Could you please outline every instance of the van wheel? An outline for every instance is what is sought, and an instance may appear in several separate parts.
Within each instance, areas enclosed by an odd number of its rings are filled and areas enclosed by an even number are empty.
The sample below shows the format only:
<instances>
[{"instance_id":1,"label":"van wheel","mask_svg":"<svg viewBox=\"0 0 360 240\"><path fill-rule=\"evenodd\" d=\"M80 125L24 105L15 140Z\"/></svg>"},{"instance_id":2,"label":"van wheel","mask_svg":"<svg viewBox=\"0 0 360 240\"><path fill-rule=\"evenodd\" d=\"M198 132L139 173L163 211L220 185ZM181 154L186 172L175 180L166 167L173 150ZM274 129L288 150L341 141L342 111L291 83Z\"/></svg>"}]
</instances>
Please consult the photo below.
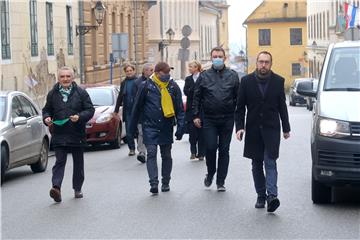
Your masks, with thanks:
<instances>
[{"instance_id":1,"label":"van wheel","mask_svg":"<svg viewBox=\"0 0 360 240\"><path fill-rule=\"evenodd\" d=\"M7 169L8 165L9 157L7 149L3 144L1 147L1 185L4 181L5 177L5 173Z\"/></svg>"},{"instance_id":2,"label":"van wheel","mask_svg":"<svg viewBox=\"0 0 360 240\"><path fill-rule=\"evenodd\" d=\"M329 187L315 180L313 176L312 177L312 200L314 204L323 204L330 203L331 201L331 187Z\"/></svg>"},{"instance_id":3,"label":"van wheel","mask_svg":"<svg viewBox=\"0 0 360 240\"><path fill-rule=\"evenodd\" d=\"M46 169L48 164L48 160L49 146L48 141L44 139L42 145L39 158L37 162L33 164L30 165L31 169L34 173L44 172Z\"/></svg>"},{"instance_id":4,"label":"van wheel","mask_svg":"<svg viewBox=\"0 0 360 240\"><path fill-rule=\"evenodd\" d=\"M121 126L119 126L117 132L116 137L114 141L110 143L111 147L111 148L115 149L119 149L121 146L121 136L122 132L120 131L122 131Z\"/></svg>"}]
</instances>

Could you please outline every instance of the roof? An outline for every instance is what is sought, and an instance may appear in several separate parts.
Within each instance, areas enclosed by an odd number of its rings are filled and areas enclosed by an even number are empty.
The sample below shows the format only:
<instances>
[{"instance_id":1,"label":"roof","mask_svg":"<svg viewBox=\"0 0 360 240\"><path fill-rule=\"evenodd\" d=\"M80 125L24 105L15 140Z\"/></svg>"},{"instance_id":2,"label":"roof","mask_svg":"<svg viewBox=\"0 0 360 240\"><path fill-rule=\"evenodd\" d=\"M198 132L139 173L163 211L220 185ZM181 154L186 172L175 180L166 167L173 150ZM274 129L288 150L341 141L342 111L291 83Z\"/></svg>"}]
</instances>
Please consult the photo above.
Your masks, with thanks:
<instances>
[{"instance_id":1,"label":"roof","mask_svg":"<svg viewBox=\"0 0 360 240\"><path fill-rule=\"evenodd\" d=\"M290 0L286 1L284 0L276 1L268 0L264 0L246 19L243 24L256 23L261 23L284 22L305 22L307 15L307 5L306 0Z\"/></svg>"},{"instance_id":2,"label":"roof","mask_svg":"<svg viewBox=\"0 0 360 240\"><path fill-rule=\"evenodd\" d=\"M360 40L358 41L347 41L339 42L334 44L334 48L350 47L360 47Z\"/></svg>"}]
</instances>

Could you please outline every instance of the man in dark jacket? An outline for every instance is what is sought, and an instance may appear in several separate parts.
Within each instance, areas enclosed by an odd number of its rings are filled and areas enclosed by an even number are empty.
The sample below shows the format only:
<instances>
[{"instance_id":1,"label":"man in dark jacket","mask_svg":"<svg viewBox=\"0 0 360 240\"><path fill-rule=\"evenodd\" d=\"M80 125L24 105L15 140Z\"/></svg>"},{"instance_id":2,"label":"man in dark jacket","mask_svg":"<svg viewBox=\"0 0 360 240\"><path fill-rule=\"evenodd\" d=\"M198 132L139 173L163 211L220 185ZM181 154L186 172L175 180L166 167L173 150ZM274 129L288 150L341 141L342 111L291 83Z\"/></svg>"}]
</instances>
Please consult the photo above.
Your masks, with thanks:
<instances>
[{"instance_id":1,"label":"man in dark jacket","mask_svg":"<svg viewBox=\"0 0 360 240\"><path fill-rule=\"evenodd\" d=\"M142 117L140 117L138 126L137 127L138 134L137 135L137 149L139 153L137 157L138 161L142 162L140 163L145 163L146 161L146 148L143 142L142 122ZM143 67L142 75L136 80L135 81L135 91L137 92L143 82L144 82L153 74L154 68L153 64L149 63L145 63Z\"/></svg>"},{"instance_id":2,"label":"man in dark jacket","mask_svg":"<svg viewBox=\"0 0 360 240\"><path fill-rule=\"evenodd\" d=\"M239 79L237 73L227 68L224 63L226 58L224 49L217 47L211 50L212 67L201 74L201 76L196 83L194 92L193 105L194 123L197 128L203 127L203 135L206 140L206 155L207 173L204 182L205 187L210 187L217 168L217 179L216 177L217 190L221 192L226 191L224 184L227 175L229 162L229 151L234 122L234 114L239 84ZM200 118L200 108L202 108L204 119L202 124ZM218 149L218 165L216 168L216 155Z\"/></svg>"},{"instance_id":3,"label":"man in dark jacket","mask_svg":"<svg viewBox=\"0 0 360 240\"><path fill-rule=\"evenodd\" d=\"M169 184L171 176L172 166L171 148L173 141L173 130L176 119L177 125L177 130L175 134L177 140L181 140L183 134L184 120L184 112L180 87L170 78L170 68L168 64L164 62L159 62L155 67L155 72L149 79L142 83L137 93L132 114L132 120L130 130L130 134L134 134L140 115L142 115L142 121L143 138L147 151L147 167L149 178L150 187L150 192L154 194L158 194L158 186L159 182L158 178L157 157L157 147L160 147L162 162L162 167L161 171L162 177L162 182L161 191L166 192L170 190Z\"/></svg>"},{"instance_id":4,"label":"man in dark jacket","mask_svg":"<svg viewBox=\"0 0 360 240\"><path fill-rule=\"evenodd\" d=\"M122 119L125 124L126 128L126 132L129 132L129 127L131 119L131 113L134 101L136 94L136 92L135 79L136 81L135 66L127 64L123 69L127 77L121 82L120 91L117 100L114 112L118 114L120 106L123 106L122 112L123 117ZM135 145L134 136L129 136L131 135L126 134L126 138L129 149L129 156L135 156Z\"/></svg>"},{"instance_id":5,"label":"man in dark jacket","mask_svg":"<svg viewBox=\"0 0 360 240\"><path fill-rule=\"evenodd\" d=\"M90 98L87 92L79 87L73 81L74 77L74 73L72 69L68 67L62 67L58 72L58 81L50 92L48 93L46 103L42 111L43 119L45 124L52 127L52 145L55 151L56 162L52 170L53 174L52 179L52 187L50 191L50 196L54 201L61 202L61 187L68 153L71 152L73 159L73 186L75 198L83 198L82 190L81 192L84 179L84 161L83 148L86 144L86 137L85 128L86 124L92 117L95 111Z\"/></svg>"},{"instance_id":6,"label":"man in dark jacket","mask_svg":"<svg viewBox=\"0 0 360 240\"><path fill-rule=\"evenodd\" d=\"M252 159L252 170L255 187L258 196L255 206L257 208L264 208L267 199L267 212L273 212L279 207L280 202L277 197L278 193L277 186L277 171L276 160L279 156L280 136L280 118L282 125L283 137L286 139L290 137L290 126L289 122L284 89L284 78L271 71L272 61L272 57L269 52L263 51L257 55L256 70L252 73L242 78L238 96L237 108L235 116L236 122L236 137L241 140L246 128L245 141L244 156L248 158ZM246 120L245 126L245 112L247 109ZM263 165L265 165L265 176L264 174Z\"/></svg>"}]
</instances>

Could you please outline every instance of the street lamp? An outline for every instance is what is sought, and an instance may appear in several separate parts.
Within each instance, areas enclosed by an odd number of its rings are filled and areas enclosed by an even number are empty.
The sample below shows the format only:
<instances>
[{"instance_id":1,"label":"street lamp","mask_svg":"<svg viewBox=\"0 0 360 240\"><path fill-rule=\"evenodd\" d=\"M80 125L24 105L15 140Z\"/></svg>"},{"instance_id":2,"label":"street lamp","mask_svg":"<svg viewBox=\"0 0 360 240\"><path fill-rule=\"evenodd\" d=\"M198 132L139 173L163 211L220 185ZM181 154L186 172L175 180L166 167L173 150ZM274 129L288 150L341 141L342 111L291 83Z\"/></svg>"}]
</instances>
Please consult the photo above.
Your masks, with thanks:
<instances>
[{"instance_id":1,"label":"street lamp","mask_svg":"<svg viewBox=\"0 0 360 240\"><path fill-rule=\"evenodd\" d=\"M96 21L99 24L97 25L77 25L76 28L76 36L80 35L84 35L93 29L97 30L98 26L101 25L102 22L104 17L105 12L105 8L102 2L101 1L97 1L95 6L94 9L94 13Z\"/></svg>"},{"instance_id":2,"label":"street lamp","mask_svg":"<svg viewBox=\"0 0 360 240\"><path fill-rule=\"evenodd\" d=\"M163 39L159 42L159 51L163 51L164 48L171 44L172 41L175 34L175 32L171 29L173 28L170 28L166 31L167 41Z\"/></svg>"}]
</instances>

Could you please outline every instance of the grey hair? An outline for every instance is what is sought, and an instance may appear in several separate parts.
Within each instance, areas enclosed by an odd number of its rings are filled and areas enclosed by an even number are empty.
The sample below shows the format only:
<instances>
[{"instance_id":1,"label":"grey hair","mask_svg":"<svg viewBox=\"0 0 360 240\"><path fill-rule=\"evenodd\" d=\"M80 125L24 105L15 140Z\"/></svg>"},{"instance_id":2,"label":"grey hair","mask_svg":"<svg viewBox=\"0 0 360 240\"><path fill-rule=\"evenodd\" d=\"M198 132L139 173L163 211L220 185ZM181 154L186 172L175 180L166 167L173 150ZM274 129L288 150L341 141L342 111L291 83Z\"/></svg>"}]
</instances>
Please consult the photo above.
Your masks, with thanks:
<instances>
[{"instance_id":1,"label":"grey hair","mask_svg":"<svg viewBox=\"0 0 360 240\"><path fill-rule=\"evenodd\" d=\"M141 72L144 72L144 70L150 68L154 68L154 64L150 63L145 63L143 66L143 71Z\"/></svg>"},{"instance_id":2,"label":"grey hair","mask_svg":"<svg viewBox=\"0 0 360 240\"><path fill-rule=\"evenodd\" d=\"M58 70L58 79L60 75L61 70L62 71L70 71L73 79L74 77L74 72L73 68L66 66L64 66L59 69Z\"/></svg>"}]
</instances>

